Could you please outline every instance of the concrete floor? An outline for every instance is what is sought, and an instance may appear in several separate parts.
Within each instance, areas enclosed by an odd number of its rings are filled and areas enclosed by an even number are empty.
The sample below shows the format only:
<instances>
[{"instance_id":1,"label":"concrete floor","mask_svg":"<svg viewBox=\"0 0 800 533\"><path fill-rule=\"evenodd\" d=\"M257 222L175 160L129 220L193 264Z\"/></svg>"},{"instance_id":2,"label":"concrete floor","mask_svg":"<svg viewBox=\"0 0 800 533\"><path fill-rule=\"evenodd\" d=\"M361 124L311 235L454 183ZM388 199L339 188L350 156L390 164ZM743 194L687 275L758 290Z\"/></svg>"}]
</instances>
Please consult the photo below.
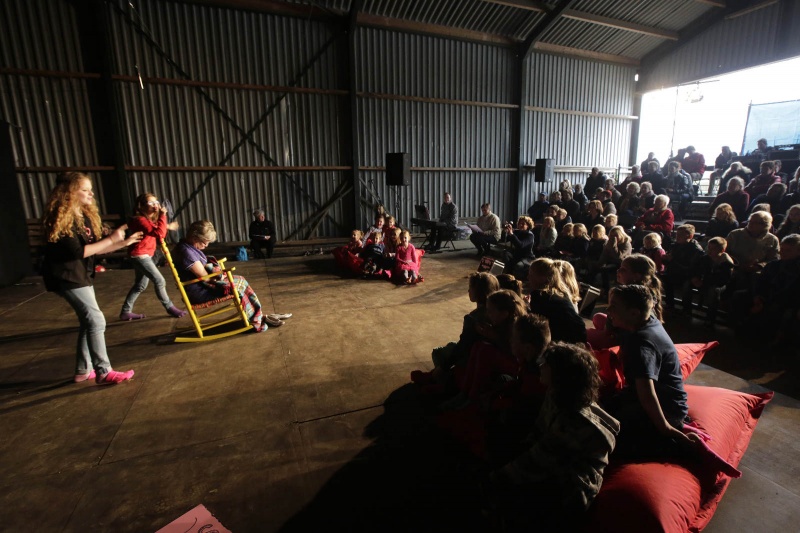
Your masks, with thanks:
<instances>
[{"instance_id":1,"label":"concrete floor","mask_svg":"<svg viewBox=\"0 0 800 533\"><path fill-rule=\"evenodd\" d=\"M290 257L236 264L237 272L247 277L267 310L295 313L284 327L201 344L172 344L169 335L190 322L168 318L150 290L141 297L135 310L149 315L143 322L123 323L115 319L134 274L129 270L109 270L96 278L97 299L107 315L109 355L116 369L136 369L133 382L109 388L71 382L77 321L66 303L45 291L36 277L0 292L0 531L155 531L202 502L232 532L269 531L417 531L480 530L484 528L467 481L478 466L467 455L455 451L420 415L422 407L407 379L411 369L430 368L430 349L457 338L463 315L469 311L466 276L478 265L467 243L459 242L462 251L427 256L423 264L424 284L410 287L344 278L335 271L331 256ZM690 381L742 390L772 389L781 392L767 408L741 465L745 475L732 483L707 531L796 531L800 522L800 401L797 365L781 355L760 353L725 329L714 332L700 328L700 323L677 318L667 323L679 343L719 338L723 346L709 355Z\"/></svg>"}]
</instances>

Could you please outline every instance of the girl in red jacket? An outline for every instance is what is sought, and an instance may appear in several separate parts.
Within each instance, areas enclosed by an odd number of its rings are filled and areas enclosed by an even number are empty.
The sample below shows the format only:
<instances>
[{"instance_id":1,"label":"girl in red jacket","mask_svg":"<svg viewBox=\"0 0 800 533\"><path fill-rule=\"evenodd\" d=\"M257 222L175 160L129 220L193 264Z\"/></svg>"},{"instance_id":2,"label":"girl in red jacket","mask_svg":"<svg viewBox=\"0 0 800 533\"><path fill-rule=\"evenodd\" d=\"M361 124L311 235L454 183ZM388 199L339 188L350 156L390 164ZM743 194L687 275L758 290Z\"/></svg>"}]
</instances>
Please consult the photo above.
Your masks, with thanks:
<instances>
[{"instance_id":1,"label":"girl in red jacket","mask_svg":"<svg viewBox=\"0 0 800 533\"><path fill-rule=\"evenodd\" d=\"M167 209L161 206L156 196L149 192L138 195L136 203L136 215L129 220L128 226L132 232L142 232L144 237L141 241L131 246L128 252L135 271L135 281L127 296L120 313L120 320L137 320L145 318L145 315L132 312L135 301L147 287L150 279L154 283L156 295L170 316L177 318L185 316L187 312L175 307L166 292L166 282L153 261L158 239L164 239L168 230L176 230L179 226L177 222L167 223L166 213Z\"/></svg>"}]
</instances>

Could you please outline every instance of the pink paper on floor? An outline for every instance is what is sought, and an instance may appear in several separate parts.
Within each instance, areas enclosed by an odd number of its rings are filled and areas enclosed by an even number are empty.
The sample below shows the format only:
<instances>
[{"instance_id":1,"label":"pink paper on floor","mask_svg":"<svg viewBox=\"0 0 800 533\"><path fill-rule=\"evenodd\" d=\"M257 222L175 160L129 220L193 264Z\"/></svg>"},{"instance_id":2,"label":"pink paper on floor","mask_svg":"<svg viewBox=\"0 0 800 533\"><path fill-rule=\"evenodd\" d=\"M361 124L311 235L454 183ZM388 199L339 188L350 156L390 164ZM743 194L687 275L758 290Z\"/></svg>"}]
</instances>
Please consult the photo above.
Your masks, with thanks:
<instances>
[{"instance_id":1,"label":"pink paper on floor","mask_svg":"<svg viewBox=\"0 0 800 533\"><path fill-rule=\"evenodd\" d=\"M205 506L201 504L189 511L155 533L206 533L213 531L216 533L233 533L223 526L210 512Z\"/></svg>"}]
</instances>

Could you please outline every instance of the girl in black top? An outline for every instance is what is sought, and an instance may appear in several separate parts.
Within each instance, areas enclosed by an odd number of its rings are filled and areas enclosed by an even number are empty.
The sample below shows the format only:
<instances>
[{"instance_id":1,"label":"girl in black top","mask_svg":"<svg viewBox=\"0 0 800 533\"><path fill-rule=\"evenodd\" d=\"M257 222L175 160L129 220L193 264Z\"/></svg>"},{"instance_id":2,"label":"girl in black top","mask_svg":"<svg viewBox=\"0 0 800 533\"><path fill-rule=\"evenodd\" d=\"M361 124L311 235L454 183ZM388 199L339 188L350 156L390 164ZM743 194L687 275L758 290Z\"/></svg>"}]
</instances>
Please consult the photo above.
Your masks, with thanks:
<instances>
[{"instance_id":1,"label":"girl in black top","mask_svg":"<svg viewBox=\"0 0 800 533\"><path fill-rule=\"evenodd\" d=\"M67 301L76 313L80 324L74 381L83 382L95 377L97 384L114 384L131 379L135 371L119 372L113 370L107 355L104 335L105 327L105 318L97 303L92 283L94 275L94 255L107 253L138 242L142 239L142 233L138 232L125 239L126 224L100 240L101 223L89 177L82 173L70 172L60 177L48 200L43 221L47 243L44 257L43 274L45 286L48 291L55 292Z\"/></svg>"}]
</instances>

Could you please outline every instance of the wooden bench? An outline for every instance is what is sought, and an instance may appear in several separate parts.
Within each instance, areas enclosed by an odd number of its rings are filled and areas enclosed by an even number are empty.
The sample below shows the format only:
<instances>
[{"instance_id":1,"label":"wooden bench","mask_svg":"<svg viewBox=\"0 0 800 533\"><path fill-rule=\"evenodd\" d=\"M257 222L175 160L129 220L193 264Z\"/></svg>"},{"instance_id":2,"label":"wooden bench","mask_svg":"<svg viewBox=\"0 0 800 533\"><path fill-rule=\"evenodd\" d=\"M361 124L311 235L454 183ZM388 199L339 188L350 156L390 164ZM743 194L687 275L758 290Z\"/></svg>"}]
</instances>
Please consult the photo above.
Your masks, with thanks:
<instances>
[{"instance_id":1,"label":"wooden bench","mask_svg":"<svg viewBox=\"0 0 800 533\"><path fill-rule=\"evenodd\" d=\"M39 273L45 247L47 240L41 219L35 218L26 219L31 257L31 263L35 272ZM112 229L117 227L122 224L122 217L117 214L105 214L101 216L101 221L110 225ZM123 261L127 256L127 252L125 248L111 253L98 256L102 259L109 259Z\"/></svg>"}]
</instances>

